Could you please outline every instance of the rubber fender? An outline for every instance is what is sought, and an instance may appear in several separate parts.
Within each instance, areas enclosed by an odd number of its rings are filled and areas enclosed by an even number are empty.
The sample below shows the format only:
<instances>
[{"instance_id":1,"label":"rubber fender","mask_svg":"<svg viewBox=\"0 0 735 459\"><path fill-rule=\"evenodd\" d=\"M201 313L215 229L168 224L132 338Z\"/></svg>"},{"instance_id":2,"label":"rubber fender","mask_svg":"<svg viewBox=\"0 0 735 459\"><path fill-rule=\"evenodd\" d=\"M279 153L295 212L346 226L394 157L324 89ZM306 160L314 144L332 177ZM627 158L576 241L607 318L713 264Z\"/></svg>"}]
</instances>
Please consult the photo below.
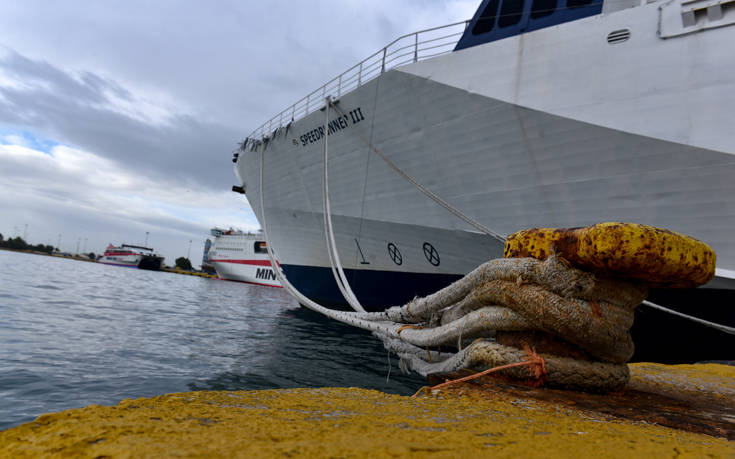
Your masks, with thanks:
<instances>
[{"instance_id":1,"label":"rubber fender","mask_svg":"<svg viewBox=\"0 0 735 459\"><path fill-rule=\"evenodd\" d=\"M506 239L504 257L509 258L531 257L543 260L553 253L579 268L601 276L645 282L655 287L692 288L709 282L715 276L716 254L708 245L694 238L667 230L645 225L631 223L607 222L586 227L561 229L551 228L533 228L513 233Z\"/></svg>"}]
</instances>

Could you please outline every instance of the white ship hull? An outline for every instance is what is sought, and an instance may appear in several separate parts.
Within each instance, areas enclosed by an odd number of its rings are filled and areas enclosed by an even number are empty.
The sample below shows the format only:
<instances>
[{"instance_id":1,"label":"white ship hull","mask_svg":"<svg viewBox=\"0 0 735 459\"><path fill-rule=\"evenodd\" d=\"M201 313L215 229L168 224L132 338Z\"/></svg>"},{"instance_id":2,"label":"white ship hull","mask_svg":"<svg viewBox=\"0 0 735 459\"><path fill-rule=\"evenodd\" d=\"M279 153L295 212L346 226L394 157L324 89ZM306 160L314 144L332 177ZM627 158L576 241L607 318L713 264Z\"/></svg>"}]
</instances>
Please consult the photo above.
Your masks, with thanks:
<instances>
[{"instance_id":1,"label":"white ship hull","mask_svg":"<svg viewBox=\"0 0 735 459\"><path fill-rule=\"evenodd\" d=\"M273 270L265 249L262 235L244 234L223 234L216 237L208 253L208 259L220 279L242 282L271 287L281 287ZM256 253L256 245L260 249Z\"/></svg>"},{"instance_id":2,"label":"white ship hull","mask_svg":"<svg viewBox=\"0 0 735 459\"><path fill-rule=\"evenodd\" d=\"M258 285L273 287L281 287L269 263L266 265L253 265L234 262L220 262L213 263L218 276L221 279L248 283Z\"/></svg>"},{"instance_id":3,"label":"white ship hull","mask_svg":"<svg viewBox=\"0 0 735 459\"><path fill-rule=\"evenodd\" d=\"M393 69L339 98L338 106L348 116L341 122L332 108L329 121L336 124L329 136L329 189L337 248L352 288L366 307L380 309L434 291L503 251L500 243L463 222L424 195L370 150L368 140L407 174L465 214L502 235L532 227L575 227L606 221L631 221L665 228L696 237L712 246L718 254L718 281L729 283L735 270L735 154L735 62L726 44L735 42L735 27L724 27L666 39L658 38L661 2L595 16L466 49ZM241 151L236 168L258 219L267 226L272 244L289 280L308 296L326 303L344 303L334 282L326 249L323 218L323 136L317 131L324 123L324 111L316 111L280 130L266 142L264 154L264 214L260 208L260 148ZM625 43L608 44L608 32L628 28L631 36ZM397 263L393 246L402 254Z\"/></svg>"}]
</instances>

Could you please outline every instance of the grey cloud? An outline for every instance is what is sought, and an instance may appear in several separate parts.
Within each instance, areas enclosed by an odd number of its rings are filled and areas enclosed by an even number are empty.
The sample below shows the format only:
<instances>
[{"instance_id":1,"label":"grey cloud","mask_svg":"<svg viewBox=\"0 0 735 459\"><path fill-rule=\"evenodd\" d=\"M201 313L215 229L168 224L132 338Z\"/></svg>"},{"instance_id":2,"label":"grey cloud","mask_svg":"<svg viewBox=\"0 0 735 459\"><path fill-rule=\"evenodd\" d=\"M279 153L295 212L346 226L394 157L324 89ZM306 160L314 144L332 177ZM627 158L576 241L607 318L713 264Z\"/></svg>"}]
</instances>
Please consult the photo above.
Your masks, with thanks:
<instances>
[{"instance_id":1,"label":"grey cloud","mask_svg":"<svg viewBox=\"0 0 735 459\"><path fill-rule=\"evenodd\" d=\"M0 27L3 31L2 40L13 49L0 63L5 71L24 81L34 82L30 91L7 88L0 90L0 122L43 129L51 138L107 156L156 179L187 180L209 188L227 189L234 178L229 156L236 143L267 119L393 39L416 28L432 26L457 20L446 6L458 2L377 0L373 2L276 0L265 2L222 1L214 3L164 0L156 2L132 0L123 3L93 2L70 0L59 4L33 0L0 3ZM106 92L135 105L136 97L159 97L175 105L168 126L152 125L103 107Z\"/></svg>"},{"instance_id":2,"label":"grey cloud","mask_svg":"<svg viewBox=\"0 0 735 459\"><path fill-rule=\"evenodd\" d=\"M221 125L195 119L190 115L173 113L165 124L157 125L118 112L107 107L106 91L110 91L133 106L136 102L130 91L107 79L88 71L78 78L43 61L35 61L10 51L0 62L0 66L6 74L25 82L33 82L30 88L0 87L0 95L5 101L0 107L0 122L16 125L30 125L41 129L57 140L79 147L119 162L122 166L155 180L168 180L196 184L212 189L227 189L234 179L229 154L242 133Z\"/></svg>"},{"instance_id":3,"label":"grey cloud","mask_svg":"<svg viewBox=\"0 0 735 459\"><path fill-rule=\"evenodd\" d=\"M6 56L0 60L0 64L7 75L13 77L27 85L31 86L31 89L23 89L23 91L43 90L44 85L48 84L52 86L46 90L59 94L63 94L70 100L75 100L79 103L101 103L105 100L100 93L109 86L105 81L88 72L84 73L81 83L70 75L54 67L46 62L33 60L21 55L14 50L6 48Z\"/></svg>"},{"instance_id":4,"label":"grey cloud","mask_svg":"<svg viewBox=\"0 0 735 459\"><path fill-rule=\"evenodd\" d=\"M3 31L3 41L25 55L43 57L72 68L89 69L100 75L149 91L165 92L200 115L216 119L218 123L248 132L269 117L398 36L418 29L465 19L468 14L459 1L377 0L366 2L351 0L290 0L205 2L177 0L109 2L67 1L56 3L39 0L25 0L21 2L0 2L0 27ZM273 77L288 77L283 85ZM480 0L465 0L464 3L477 4Z\"/></svg>"}]
</instances>

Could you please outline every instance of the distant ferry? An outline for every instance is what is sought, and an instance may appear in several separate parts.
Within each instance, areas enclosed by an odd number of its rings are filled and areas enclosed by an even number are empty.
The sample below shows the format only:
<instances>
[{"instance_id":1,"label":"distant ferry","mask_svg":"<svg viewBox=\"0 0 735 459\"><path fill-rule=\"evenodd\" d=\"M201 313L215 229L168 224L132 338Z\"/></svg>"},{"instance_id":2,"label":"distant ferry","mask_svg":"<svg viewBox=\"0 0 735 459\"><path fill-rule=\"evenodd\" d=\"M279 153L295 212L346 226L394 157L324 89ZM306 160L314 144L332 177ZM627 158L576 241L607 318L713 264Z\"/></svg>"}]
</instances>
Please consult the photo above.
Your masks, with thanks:
<instances>
[{"instance_id":1,"label":"distant ferry","mask_svg":"<svg viewBox=\"0 0 735 459\"><path fill-rule=\"evenodd\" d=\"M99 263L150 270L160 270L162 265L163 257L154 252L152 248L123 244L119 247L109 244L104 253L98 260Z\"/></svg>"},{"instance_id":2,"label":"distant ferry","mask_svg":"<svg viewBox=\"0 0 735 459\"><path fill-rule=\"evenodd\" d=\"M272 268L267 254L266 243L262 232L244 232L232 229L226 230L215 228L210 231L215 238L208 252L208 262L213 265L219 278L223 279L273 287L281 287Z\"/></svg>"}]
</instances>

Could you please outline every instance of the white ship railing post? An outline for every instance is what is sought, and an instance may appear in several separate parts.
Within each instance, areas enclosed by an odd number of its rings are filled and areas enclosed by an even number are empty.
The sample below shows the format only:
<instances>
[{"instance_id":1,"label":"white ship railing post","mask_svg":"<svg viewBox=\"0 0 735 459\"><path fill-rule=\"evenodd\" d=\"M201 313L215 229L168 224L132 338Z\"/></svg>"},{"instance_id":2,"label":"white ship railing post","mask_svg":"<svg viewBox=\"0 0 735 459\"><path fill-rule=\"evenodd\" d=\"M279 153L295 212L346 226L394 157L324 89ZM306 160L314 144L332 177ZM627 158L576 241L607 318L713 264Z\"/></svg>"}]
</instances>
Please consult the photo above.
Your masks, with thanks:
<instances>
[{"instance_id":1,"label":"white ship railing post","mask_svg":"<svg viewBox=\"0 0 735 459\"><path fill-rule=\"evenodd\" d=\"M387 47L386 47L384 48L383 49L382 63L381 70L381 74L385 72L385 64L387 51Z\"/></svg>"},{"instance_id":2,"label":"white ship railing post","mask_svg":"<svg viewBox=\"0 0 735 459\"><path fill-rule=\"evenodd\" d=\"M338 98L341 96L341 92L342 80L343 74L340 74L338 80L337 96Z\"/></svg>"},{"instance_id":3,"label":"white ship railing post","mask_svg":"<svg viewBox=\"0 0 735 459\"><path fill-rule=\"evenodd\" d=\"M358 79L357 87L361 86L361 84L363 65L364 61L362 61L359 66Z\"/></svg>"},{"instance_id":4,"label":"white ship railing post","mask_svg":"<svg viewBox=\"0 0 735 459\"><path fill-rule=\"evenodd\" d=\"M414 57L413 61L414 63L418 61L418 33L417 31L414 35L415 38L414 43Z\"/></svg>"}]
</instances>

